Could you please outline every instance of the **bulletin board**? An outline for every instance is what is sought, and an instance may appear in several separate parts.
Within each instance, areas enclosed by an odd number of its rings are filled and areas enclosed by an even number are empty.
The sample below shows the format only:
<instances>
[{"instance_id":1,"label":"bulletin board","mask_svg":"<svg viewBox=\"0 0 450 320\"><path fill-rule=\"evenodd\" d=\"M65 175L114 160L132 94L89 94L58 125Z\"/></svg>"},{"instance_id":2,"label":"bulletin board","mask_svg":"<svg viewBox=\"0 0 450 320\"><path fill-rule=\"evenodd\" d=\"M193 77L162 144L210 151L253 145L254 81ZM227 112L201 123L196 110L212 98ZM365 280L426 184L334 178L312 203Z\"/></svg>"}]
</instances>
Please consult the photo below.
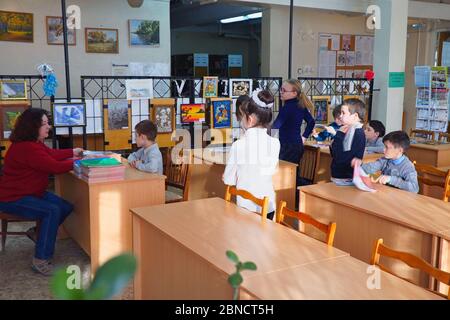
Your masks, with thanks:
<instances>
[{"instance_id":1,"label":"bulletin board","mask_svg":"<svg viewBox=\"0 0 450 320\"><path fill-rule=\"evenodd\" d=\"M365 70L373 70L373 59L374 37L366 35L335 34L319 33L319 62L318 73L319 77L334 78L364 78Z\"/></svg>"},{"instance_id":2,"label":"bulletin board","mask_svg":"<svg viewBox=\"0 0 450 320\"><path fill-rule=\"evenodd\" d=\"M105 150L115 150L132 149L132 142L130 139L132 130L131 121L131 101L124 99L104 99L103 104L103 116L104 138L104 142Z\"/></svg>"},{"instance_id":3,"label":"bulletin board","mask_svg":"<svg viewBox=\"0 0 450 320\"><path fill-rule=\"evenodd\" d=\"M156 98L150 100L152 119L151 117L152 122L156 124L158 131L157 135L156 142L160 148L167 147L171 147L176 145L176 141L171 141L173 132L174 134L176 120L175 115L176 111L175 107L176 101L172 98ZM160 111L168 111L164 113L165 117L169 117L165 121L159 116Z\"/></svg>"}]
</instances>

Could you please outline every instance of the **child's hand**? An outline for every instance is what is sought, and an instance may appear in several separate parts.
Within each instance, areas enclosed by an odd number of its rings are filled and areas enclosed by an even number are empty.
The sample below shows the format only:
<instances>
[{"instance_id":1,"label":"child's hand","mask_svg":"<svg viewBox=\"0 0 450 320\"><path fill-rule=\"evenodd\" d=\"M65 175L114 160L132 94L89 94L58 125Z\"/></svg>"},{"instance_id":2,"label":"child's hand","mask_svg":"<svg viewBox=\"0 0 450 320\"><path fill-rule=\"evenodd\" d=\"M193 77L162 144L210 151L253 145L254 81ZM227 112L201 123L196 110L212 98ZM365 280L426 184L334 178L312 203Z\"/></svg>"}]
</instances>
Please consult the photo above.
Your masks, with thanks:
<instances>
[{"instance_id":1,"label":"child's hand","mask_svg":"<svg viewBox=\"0 0 450 320\"><path fill-rule=\"evenodd\" d=\"M313 129L312 135L315 139L316 138L318 137L318 133L316 129Z\"/></svg>"},{"instance_id":2,"label":"child's hand","mask_svg":"<svg viewBox=\"0 0 450 320\"><path fill-rule=\"evenodd\" d=\"M326 129L325 130L330 133L330 134L334 136L335 134L336 136L336 131L333 127L329 126L328 126L324 128Z\"/></svg>"},{"instance_id":3,"label":"child's hand","mask_svg":"<svg viewBox=\"0 0 450 320\"><path fill-rule=\"evenodd\" d=\"M82 152L85 151L81 148L74 148L73 151L73 156L76 157L80 157L82 156Z\"/></svg>"},{"instance_id":4,"label":"child's hand","mask_svg":"<svg viewBox=\"0 0 450 320\"><path fill-rule=\"evenodd\" d=\"M381 175L378 179L378 183L385 185L389 183L391 178L391 176L383 175Z\"/></svg>"},{"instance_id":5,"label":"child's hand","mask_svg":"<svg viewBox=\"0 0 450 320\"><path fill-rule=\"evenodd\" d=\"M304 145L306 141L306 138L303 136L302 137L302 141Z\"/></svg>"},{"instance_id":6,"label":"child's hand","mask_svg":"<svg viewBox=\"0 0 450 320\"><path fill-rule=\"evenodd\" d=\"M354 167L357 165L361 166L362 162L362 160L357 158L353 158L351 162L351 166Z\"/></svg>"}]
</instances>

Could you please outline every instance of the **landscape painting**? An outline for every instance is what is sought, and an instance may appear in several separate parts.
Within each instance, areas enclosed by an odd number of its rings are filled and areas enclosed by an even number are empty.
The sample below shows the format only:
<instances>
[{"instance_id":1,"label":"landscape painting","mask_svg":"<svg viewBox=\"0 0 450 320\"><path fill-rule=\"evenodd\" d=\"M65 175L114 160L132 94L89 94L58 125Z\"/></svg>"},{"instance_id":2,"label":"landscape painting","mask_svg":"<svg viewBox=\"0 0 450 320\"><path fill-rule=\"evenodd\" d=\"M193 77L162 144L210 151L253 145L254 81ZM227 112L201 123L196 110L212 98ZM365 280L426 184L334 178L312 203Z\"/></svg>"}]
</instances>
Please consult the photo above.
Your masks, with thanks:
<instances>
[{"instance_id":1,"label":"landscape painting","mask_svg":"<svg viewBox=\"0 0 450 320\"><path fill-rule=\"evenodd\" d=\"M108 130L118 130L125 129L129 127L129 105L128 100L116 99L108 99L108 103L107 107L108 111Z\"/></svg>"},{"instance_id":2,"label":"landscape painting","mask_svg":"<svg viewBox=\"0 0 450 320\"><path fill-rule=\"evenodd\" d=\"M159 46L160 42L160 25L159 21L145 20L129 20L129 36L130 46Z\"/></svg>"},{"instance_id":3,"label":"landscape painting","mask_svg":"<svg viewBox=\"0 0 450 320\"><path fill-rule=\"evenodd\" d=\"M29 13L24 13L4 11L0 11L0 41L30 42L33 42L33 14Z\"/></svg>"},{"instance_id":4,"label":"landscape painting","mask_svg":"<svg viewBox=\"0 0 450 320\"><path fill-rule=\"evenodd\" d=\"M183 123L187 123L204 122L205 120L205 105L203 104L182 104L181 107L181 122Z\"/></svg>"},{"instance_id":5,"label":"landscape painting","mask_svg":"<svg viewBox=\"0 0 450 320\"><path fill-rule=\"evenodd\" d=\"M89 53L111 53L109 54L119 53L118 33L118 29L91 28L85 28L85 38L86 52Z\"/></svg>"},{"instance_id":6,"label":"landscape painting","mask_svg":"<svg viewBox=\"0 0 450 320\"><path fill-rule=\"evenodd\" d=\"M0 82L0 99L3 100L23 100L27 99L27 85L26 81L5 80L5 81Z\"/></svg>"},{"instance_id":7,"label":"landscape painting","mask_svg":"<svg viewBox=\"0 0 450 320\"><path fill-rule=\"evenodd\" d=\"M63 30L62 17L48 16L46 18L47 44L51 45L63 45L64 43L63 34ZM68 37L67 40L69 45L76 45L76 29L67 29L67 33Z\"/></svg>"}]
</instances>

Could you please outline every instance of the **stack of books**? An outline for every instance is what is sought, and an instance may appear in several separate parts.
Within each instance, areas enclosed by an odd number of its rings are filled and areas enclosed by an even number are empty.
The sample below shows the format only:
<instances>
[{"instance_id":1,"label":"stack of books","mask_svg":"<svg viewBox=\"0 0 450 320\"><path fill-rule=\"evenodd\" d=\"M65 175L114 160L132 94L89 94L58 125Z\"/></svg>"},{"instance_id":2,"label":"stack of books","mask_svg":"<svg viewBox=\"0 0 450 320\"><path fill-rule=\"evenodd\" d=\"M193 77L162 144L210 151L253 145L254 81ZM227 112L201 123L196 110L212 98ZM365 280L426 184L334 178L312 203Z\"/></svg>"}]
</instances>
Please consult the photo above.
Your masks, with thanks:
<instances>
[{"instance_id":1,"label":"stack of books","mask_svg":"<svg viewBox=\"0 0 450 320\"><path fill-rule=\"evenodd\" d=\"M121 162L114 158L105 157L107 158L98 158L84 159L75 161L74 166L74 172L82 179L89 183L102 182L114 181L123 180L125 176L125 166Z\"/></svg>"}]
</instances>

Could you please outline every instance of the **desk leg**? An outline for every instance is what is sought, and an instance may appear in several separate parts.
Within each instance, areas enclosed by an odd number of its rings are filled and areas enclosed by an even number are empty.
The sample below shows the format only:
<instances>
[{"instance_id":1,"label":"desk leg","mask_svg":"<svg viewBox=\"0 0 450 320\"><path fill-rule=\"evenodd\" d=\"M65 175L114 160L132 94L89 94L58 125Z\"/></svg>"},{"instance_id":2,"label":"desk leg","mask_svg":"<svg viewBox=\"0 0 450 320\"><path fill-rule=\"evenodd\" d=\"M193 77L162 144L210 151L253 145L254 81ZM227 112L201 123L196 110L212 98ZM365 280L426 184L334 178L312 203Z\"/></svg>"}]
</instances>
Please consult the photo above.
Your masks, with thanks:
<instances>
[{"instance_id":1,"label":"desk leg","mask_svg":"<svg viewBox=\"0 0 450 320\"><path fill-rule=\"evenodd\" d=\"M450 243L448 240L438 237L437 241L439 245L437 253L438 253L437 264L436 266L440 269L444 271L449 272L450 270ZM442 283L438 281L436 281L436 291L437 291L445 295L449 294L448 293L448 290L450 290L449 286Z\"/></svg>"}]
</instances>

